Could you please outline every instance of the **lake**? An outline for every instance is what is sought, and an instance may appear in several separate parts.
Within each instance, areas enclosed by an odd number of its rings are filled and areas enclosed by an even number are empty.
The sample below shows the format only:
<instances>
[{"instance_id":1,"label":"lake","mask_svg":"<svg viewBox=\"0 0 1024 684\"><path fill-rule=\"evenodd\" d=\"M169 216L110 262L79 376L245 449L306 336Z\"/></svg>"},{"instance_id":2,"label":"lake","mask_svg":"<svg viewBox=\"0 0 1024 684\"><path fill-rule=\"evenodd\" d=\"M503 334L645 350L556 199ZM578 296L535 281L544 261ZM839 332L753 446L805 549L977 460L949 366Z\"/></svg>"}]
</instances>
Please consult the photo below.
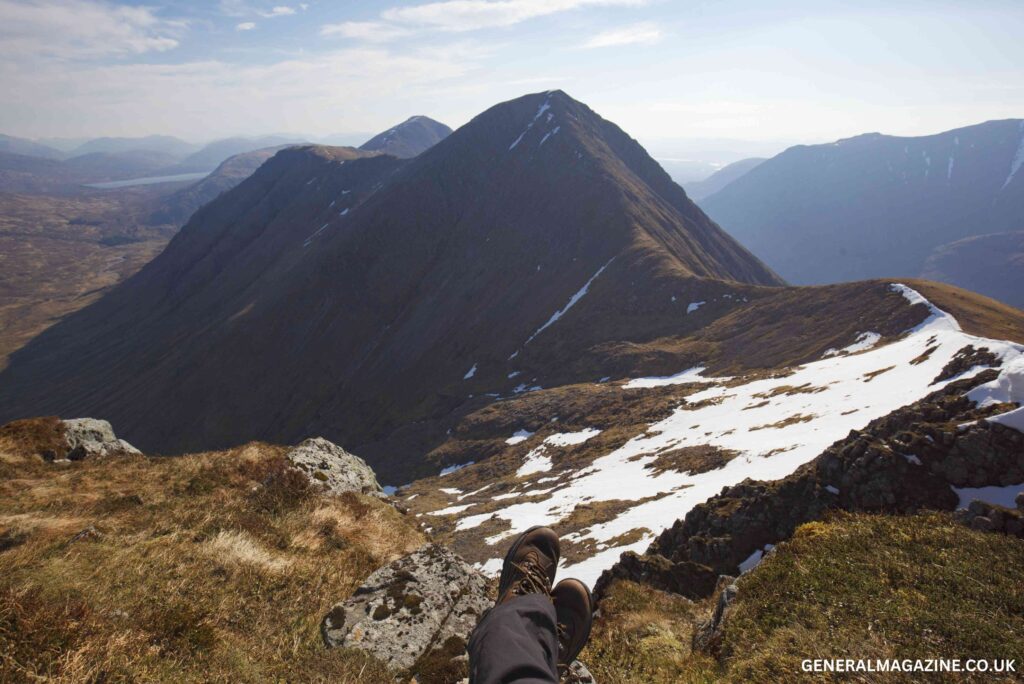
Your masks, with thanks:
<instances>
[{"instance_id":1,"label":"lake","mask_svg":"<svg viewBox=\"0 0 1024 684\"><path fill-rule=\"evenodd\" d=\"M154 184L195 180L203 178L209 174L209 172L197 172L191 173L172 175L140 178L106 182L87 184L83 184L87 187L97 189L112 189Z\"/></svg>"}]
</instances>

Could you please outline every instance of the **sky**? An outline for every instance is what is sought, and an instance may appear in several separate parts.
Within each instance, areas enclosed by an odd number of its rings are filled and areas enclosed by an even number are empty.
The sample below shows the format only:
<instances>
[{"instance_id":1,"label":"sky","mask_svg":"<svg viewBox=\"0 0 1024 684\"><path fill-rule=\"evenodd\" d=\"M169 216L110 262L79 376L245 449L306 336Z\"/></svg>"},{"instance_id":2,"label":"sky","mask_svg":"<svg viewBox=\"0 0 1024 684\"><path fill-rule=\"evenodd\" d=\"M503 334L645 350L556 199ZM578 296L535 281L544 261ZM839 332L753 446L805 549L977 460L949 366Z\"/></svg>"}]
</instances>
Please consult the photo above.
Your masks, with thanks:
<instances>
[{"instance_id":1,"label":"sky","mask_svg":"<svg viewBox=\"0 0 1024 684\"><path fill-rule=\"evenodd\" d=\"M456 127L493 104L531 92L561 88L644 142L654 142L671 156L673 140L703 140L710 146L745 140L753 146L827 141L871 131L902 135L927 134L991 119L1024 117L1024 2L1013 0L941 2L794 0L309 0L305 2L242 0L119 2L92 0L0 0L0 132L29 138L169 134L197 143L229 135L287 133L312 137L382 130L414 114L425 114Z\"/></svg>"}]
</instances>

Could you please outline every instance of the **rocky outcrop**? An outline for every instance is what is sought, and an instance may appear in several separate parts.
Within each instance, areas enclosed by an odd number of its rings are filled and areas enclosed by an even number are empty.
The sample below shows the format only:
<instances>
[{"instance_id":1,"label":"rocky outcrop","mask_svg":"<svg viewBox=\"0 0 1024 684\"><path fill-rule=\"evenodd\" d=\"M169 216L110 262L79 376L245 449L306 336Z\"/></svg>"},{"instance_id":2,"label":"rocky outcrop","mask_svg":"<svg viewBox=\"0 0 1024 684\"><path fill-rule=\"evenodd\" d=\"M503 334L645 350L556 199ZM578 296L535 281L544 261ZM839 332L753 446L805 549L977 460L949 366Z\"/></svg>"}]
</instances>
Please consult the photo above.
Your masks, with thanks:
<instances>
[{"instance_id":1,"label":"rocky outcrop","mask_svg":"<svg viewBox=\"0 0 1024 684\"><path fill-rule=\"evenodd\" d=\"M73 461L90 457L140 454L139 450L123 440L117 438L109 421L90 418L79 418L61 421L67 448L66 458Z\"/></svg>"},{"instance_id":2,"label":"rocky outcrop","mask_svg":"<svg viewBox=\"0 0 1024 684\"><path fill-rule=\"evenodd\" d=\"M347 492L357 492L373 495L383 496L384 494L374 472L364 460L339 446L323 438L318 437L306 440L286 453L286 458L295 466L307 475L313 484L322 487L328 492L335 495Z\"/></svg>"},{"instance_id":3,"label":"rocky outcrop","mask_svg":"<svg viewBox=\"0 0 1024 684\"><path fill-rule=\"evenodd\" d=\"M722 587L713 614L708 620L700 624L693 634L692 645L693 650L717 655L721 645L726 617L739 590L734 578L723 576L718 584Z\"/></svg>"},{"instance_id":4,"label":"rocky outcrop","mask_svg":"<svg viewBox=\"0 0 1024 684\"><path fill-rule=\"evenodd\" d=\"M1001 365L999 358L986 347L976 348L972 345L967 345L958 351L944 367L937 377L930 384L936 384L940 382L954 378L978 366L991 367L997 367Z\"/></svg>"},{"instance_id":5,"label":"rocky outcrop","mask_svg":"<svg viewBox=\"0 0 1024 684\"><path fill-rule=\"evenodd\" d=\"M1016 499L1016 510L976 500L971 502L967 508L957 511L956 516L963 523L976 530L1002 533L1024 539L1024 491Z\"/></svg>"},{"instance_id":6,"label":"rocky outcrop","mask_svg":"<svg viewBox=\"0 0 1024 684\"><path fill-rule=\"evenodd\" d=\"M594 591L599 597L613 579L631 579L692 598L710 596L715 587L709 577L739 574L739 565L757 551L789 538L799 524L820 519L831 509L908 514L923 509L954 510L960 501L952 487L1006 486L1024 481L1024 434L1001 424L978 419L1007 410L1005 405L979 409L963 393L996 377L992 370L953 383L918 402L873 421L862 431L854 431L785 479L773 482L743 481L693 509L657 538L645 554L627 553L599 579Z\"/></svg>"},{"instance_id":7,"label":"rocky outcrop","mask_svg":"<svg viewBox=\"0 0 1024 684\"><path fill-rule=\"evenodd\" d=\"M363 649L395 669L406 670L429 660L432 669L462 670L456 681L468 672L464 663L466 642L479 617L491 604L488 579L444 546L429 544L375 572L356 590L352 597L335 605L324 618L321 625L322 636L328 647L349 647ZM447 664L434 662L440 656L447 660Z\"/></svg>"}]
</instances>

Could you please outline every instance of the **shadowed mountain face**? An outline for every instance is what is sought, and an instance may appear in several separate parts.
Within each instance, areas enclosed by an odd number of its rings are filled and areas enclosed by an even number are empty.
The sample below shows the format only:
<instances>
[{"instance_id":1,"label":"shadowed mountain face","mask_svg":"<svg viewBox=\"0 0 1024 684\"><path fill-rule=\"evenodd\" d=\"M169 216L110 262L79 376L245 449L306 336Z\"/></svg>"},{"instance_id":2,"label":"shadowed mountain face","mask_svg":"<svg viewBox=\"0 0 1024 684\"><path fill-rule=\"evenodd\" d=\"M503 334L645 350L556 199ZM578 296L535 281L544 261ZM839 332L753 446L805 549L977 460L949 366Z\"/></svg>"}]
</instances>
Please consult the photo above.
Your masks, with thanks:
<instances>
[{"instance_id":1,"label":"shadowed mountain face","mask_svg":"<svg viewBox=\"0 0 1024 684\"><path fill-rule=\"evenodd\" d=\"M648 339L682 327L691 290L782 284L773 273L710 221L632 138L559 90L525 97L493 107L420 156L406 162L387 155L357 159L350 148L294 147L278 152L250 178L199 211L155 261L100 302L60 322L16 354L0 381L0 419L43 414L103 415L146 449L170 453L261 438L284 442L319 432L350 445L383 440L400 426L450 412L469 397L509 384L513 361L566 380L600 371L603 344Z\"/></svg>"},{"instance_id":2,"label":"shadowed mountain face","mask_svg":"<svg viewBox=\"0 0 1024 684\"><path fill-rule=\"evenodd\" d=\"M938 247L931 254L925 264L923 277L949 283L978 292L1024 310L1024 231L1011 232L973 236ZM1024 226L1024 217L1020 223Z\"/></svg>"},{"instance_id":3,"label":"shadowed mountain face","mask_svg":"<svg viewBox=\"0 0 1024 684\"><path fill-rule=\"evenodd\" d=\"M262 164L289 145L282 145L237 154L224 161L210 174L197 182L182 189L163 199L150 216L149 221L156 224L173 224L182 225L192 216L195 211L228 190L232 189L255 172ZM353 158L372 155L347 148L351 150Z\"/></svg>"},{"instance_id":4,"label":"shadowed mountain face","mask_svg":"<svg viewBox=\"0 0 1024 684\"><path fill-rule=\"evenodd\" d=\"M446 125L424 116L413 116L402 123L384 132L379 134L360 146L362 150L373 151L402 158L411 158L420 154L445 138L452 133L452 129Z\"/></svg>"},{"instance_id":5,"label":"shadowed mountain face","mask_svg":"<svg viewBox=\"0 0 1024 684\"><path fill-rule=\"evenodd\" d=\"M921 274L928 255L940 245L974 235L1020 230L1024 207L1024 120L993 121L926 137L905 138L868 134L826 145L793 147L765 162L699 203L712 217L786 279L795 283L828 283L875 277L915 277Z\"/></svg>"}]
</instances>

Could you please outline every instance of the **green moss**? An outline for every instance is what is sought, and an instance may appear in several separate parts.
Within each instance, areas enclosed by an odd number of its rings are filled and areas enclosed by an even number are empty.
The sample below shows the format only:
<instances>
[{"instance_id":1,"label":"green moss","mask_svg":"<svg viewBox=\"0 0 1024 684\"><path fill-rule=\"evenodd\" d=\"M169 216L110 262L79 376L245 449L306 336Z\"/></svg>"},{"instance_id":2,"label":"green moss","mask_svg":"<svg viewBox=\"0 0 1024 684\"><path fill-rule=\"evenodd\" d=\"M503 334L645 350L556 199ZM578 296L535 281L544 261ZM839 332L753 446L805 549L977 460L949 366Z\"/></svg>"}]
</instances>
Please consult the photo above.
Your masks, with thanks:
<instances>
[{"instance_id":1,"label":"green moss","mask_svg":"<svg viewBox=\"0 0 1024 684\"><path fill-rule=\"evenodd\" d=\"M1024 550L1024 542L1004 535L976 532L957 523L948 515L932 514L909 517L853 515L843 514L830 521L802 526L791 541L781 545L758 568L741 579L739 595L727 622L722 653L731 680L767 682L800 679L800 660L809 657L848 658L924 658L945 657L1024 658ZM920 676L892 676L885 681L919 681Z\"/></svg>"}]
</instances>

